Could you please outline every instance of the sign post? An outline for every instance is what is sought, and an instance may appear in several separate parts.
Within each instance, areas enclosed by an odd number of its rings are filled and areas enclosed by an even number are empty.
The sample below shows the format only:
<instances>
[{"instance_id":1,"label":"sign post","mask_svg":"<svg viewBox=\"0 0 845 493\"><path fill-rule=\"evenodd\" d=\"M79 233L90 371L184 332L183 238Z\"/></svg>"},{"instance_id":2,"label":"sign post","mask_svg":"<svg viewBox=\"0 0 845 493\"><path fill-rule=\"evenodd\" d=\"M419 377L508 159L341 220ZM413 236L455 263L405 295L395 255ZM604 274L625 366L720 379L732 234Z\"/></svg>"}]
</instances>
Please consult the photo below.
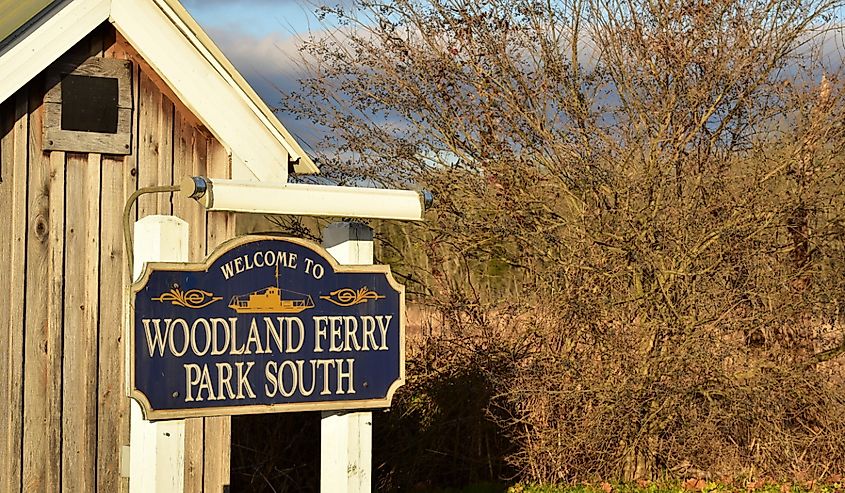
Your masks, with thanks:
<instances>
[{"instance_id":1,"label":"sign post","mask_svg":"<svg viewBox=\"0 0 845 493\"><path fill-rule=\"evenodd\" d=\"M372 412L324 412L321 421L321 442L320 487L322 493L367 493L371 492L372 474ZM373 231L365 224L344 222L332 224L323 230L323 245L339 263L350 265L364 265L373 263Z\"/></svg>"},{"instance_id":2,"label":"sign post","mask_svg":"<svg viewBox=\"0 0 845 493\"><path fill-rule=\"evenodd\" d=\"M144 419L141 407L134 399L130 402L130 470L129 489L130 493L145 493L156 492L181 493L184 489L184 420L176 420L161 422L150 422ZM145 262L183 262L188 260L189 227L186 222L174 216L156 216L145 216L136 222L134 228L134 254L133 279L139 279ZM125 360L129 365L132 355L127 353ZM132 382L126 382L130 389Z\"/></svg>"}]
</instances>

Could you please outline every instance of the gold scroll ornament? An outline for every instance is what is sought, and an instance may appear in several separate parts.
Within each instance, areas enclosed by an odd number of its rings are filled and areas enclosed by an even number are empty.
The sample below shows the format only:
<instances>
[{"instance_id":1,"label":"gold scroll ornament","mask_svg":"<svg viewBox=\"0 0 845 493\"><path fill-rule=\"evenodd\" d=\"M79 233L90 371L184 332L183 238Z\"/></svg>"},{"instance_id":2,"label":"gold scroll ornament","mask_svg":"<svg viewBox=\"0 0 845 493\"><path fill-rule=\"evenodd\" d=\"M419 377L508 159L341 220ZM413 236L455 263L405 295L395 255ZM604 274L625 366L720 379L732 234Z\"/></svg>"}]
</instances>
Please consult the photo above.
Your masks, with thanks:
<instances>
[{"instance_id":1,"label":"gold scroll ornament","mask_svg":"<svg viewBox=\"0 0 845 493\"><path fill-rule=\"evenodd\" d=\"M159 296L151 299L162 303L169 302L174 305L180 306L193 309L198 309L203 308L213 303L222 299L222 297L215 297L212 293L197 289L192 289L187 291L183 291L178 288L174 288L167 292L163 293Z\"/></svg>"},{"instance_id":2,"label":"gold scroll ornament","mask_svg":"<svg viewBox=\"0 0 845 493\"><path fill-rule=\"evenodd\" d=\"M329 296L320 296L320 298L329 301L338 306L346 307L364 303L370 300L382 299L386 297L377 293L377 292L370 290L366 287L362 287L357 290L350 288L343 288L331 292Z\"/></svg>"}]
</instances>

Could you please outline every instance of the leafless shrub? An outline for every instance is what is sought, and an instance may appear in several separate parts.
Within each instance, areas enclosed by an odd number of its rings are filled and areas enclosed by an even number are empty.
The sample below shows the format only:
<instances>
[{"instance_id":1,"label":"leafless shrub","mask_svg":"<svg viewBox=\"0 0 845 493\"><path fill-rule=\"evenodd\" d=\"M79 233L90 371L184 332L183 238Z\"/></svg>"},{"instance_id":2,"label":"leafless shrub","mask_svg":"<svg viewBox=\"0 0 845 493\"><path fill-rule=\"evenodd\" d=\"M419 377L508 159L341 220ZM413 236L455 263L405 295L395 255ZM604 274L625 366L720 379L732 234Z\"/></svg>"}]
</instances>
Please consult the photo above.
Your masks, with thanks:
<instances>
[{"instance_id":1,"label":"leafless shrub","mask_svg":"<svg viewBox=\"0 0 845 493\"><path fill-rule=\"evenodd\" d=\"M487 417L516 443L507 460L527 479L540 481L691 474L822 475L845 467L842 373L836 366L845 350L842 328L845 285L844 81L819 59L819 47L839 25L837 1L764 2L755 0L563 0L555 3L520 0L359 0L350 6L323 10L341 26L334 34L315 36L304 45L309 73L303 91L286 99L287 108L331 128L322 170L338 177L426 187L437 193L437 205L426 222L387 236L387 254L406 261L399 271L418 286L419 300L442 314L443 323L412 367L417 380L398 409L414 409L414 397L425 399L430 387L474 364L491 387Z\"/></svg>"}]
</instances>

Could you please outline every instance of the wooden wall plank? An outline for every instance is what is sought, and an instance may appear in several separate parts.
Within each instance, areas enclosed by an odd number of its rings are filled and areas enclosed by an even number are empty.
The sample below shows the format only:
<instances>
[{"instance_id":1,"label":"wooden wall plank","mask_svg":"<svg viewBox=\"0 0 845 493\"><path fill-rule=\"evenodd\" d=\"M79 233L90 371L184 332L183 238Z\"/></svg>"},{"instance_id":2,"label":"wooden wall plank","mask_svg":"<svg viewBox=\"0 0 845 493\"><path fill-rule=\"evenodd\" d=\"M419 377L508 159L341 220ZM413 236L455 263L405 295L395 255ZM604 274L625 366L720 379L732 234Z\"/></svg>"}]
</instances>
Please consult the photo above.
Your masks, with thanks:
<instances>
[{"instance_id":1,"label":"wooden wall plank","mask_svg":"<svg viewBox=\"0 0 845 493\"><path fill-rule=\"evenodd\" d=\"M232 238L235 232L235 217L233 213L219 212L207 212L207 253L211 253L216 247L228 239ZM208 140L207 157L207 165L208 177L216 178L231 179L231 163L228 151L214 138Z\"/></svg>"},{"instance_id":2,"label":"wooden wall plank","mask_svg":"<svg viewBox=\"0 0 845 493\"><path fill-rule=\"evenodd\" d=\"M11 211L13 202L14 158L14 139L15 113L14 102L0 103L0 211ZM11 327L10 312L13 304L19 302L10 285L10 276L0 276L0 395L9 395L12 390L11 386L13 383L7 376L11 373L12 339L16 327ZM14 427L17 410L12 409L7 399L0 399L0 491L20 491L20 484L11 477L13 473L11 465L12 456L19 455L19 449L8 440ZM11 221L0 221L0 272L11 272L9 263L13 231Z\"/></svg>"},{"instance_id":3,"label":"wooden wall plank","mask_svg":"<svg viewBox=\"0 0 845 493\"><path fill-rule=\"evenodd\" d=\"M99 236L99 200L101 155L97 154L79 155L73 154L67 158L67 210L65 292L66 309L65 318L63 376L65 397L62 408L63 427L62 440L62 492L81 492L94 491L96 487L98 402L97 389L99 290Z\"/></svg>"},{"instance_id":4,"label":"wooden wall plank","mask_svg":"<svg viewBox=\"0 0 845 493\"><path fill-rule=\"evenodd\" d=\"M158 162L158 150L157 113L159 105L155 104L160 96L151 80L142 72L140 72L137 86L139 94L137 110L138 114L138 124L134 135L138 141L138 158L136 163L138 188L149 187L158 182L158 167L150 164ZM154 197L147 196L139 198L136 209L137 210L136 219L156 213L156 202Z\"/></svg>"},{"instance_id":5,"label":"wooden wall plank","mask_svg":"<svg viewBox=\"0 0 845 493\"><path fill-rule=\"evenodd\" d=\"M43 110L40 93L34 92L30 99L28 198L26 252L26 288L24 349L23 444L23 491L58 491L61 483L61 370L62 346L57 341L55 323L61 304L45 302L45 298L55 287L50 284L51 275L61 277L61 273L53 272L62 253L55 248L58 243L55 232L63 230L64 189L61 173L53 173L49 157L42 150L42 132ZM29 87L39 86L36 80Z\"/></svg>"},{"instance_id":6,"label":"wooden wall plank","mask_svg":"<svg viewBox=\"0 0 845 493\"><path fill-rule=\"evenodd\" d=\"M100 258L101 280L100 284L98 406L97 445L97 491L105 493L117 492L122 493L128 492L128 478L121 476L122 446L129 445L129 399L125 395L124 370L123 324L127 305L126 288L129 283L128 263L124 251L123 222L123 207L130 194L136 189L135 174L135 164L138 153L137 125L138 105L138 68L133 64L130 68L132 106L133 110L132 129L133 136L130 155L121 157L113 156L103 156L101 168L102 186L100 192ZM125 40L112 28L104 34L104 54L106 58L127 59Z\"/></svg>"},{"instance_id":7,"label":"wooden wall plank","mask_svg":"<svg viewBox=\"0 0 845 493\"><path fill-rule=\"evenodd\" d=\"M217 493L223 491L223 485L230 485L231 429L231 417L219 417L205 418L205 455L204 482L206 491ZM206 216L207 220L207 254L212 252L219 244L235 236L235 217L233 213L217 212L207 212ZM231 177L231 166L228 152L220 143L213 139L209 139L208 143L207 160L208 177L227 178Z\"/></svg>"},{"instance_id":8,"label":"wooden wall plank","mask_svg":"<svg viewBox=\"0 0 845 493\"><path fill-rule=\"evenodd\" d=\"M207 136L211 135L201 122L187 107L155 72L149 64L128 42L119 32L116 33L115 44L109 49L108 53L114 53L114 57L130 60L137 67L155 84L159 91L173 103L175 107L175 111L185 118L189 120L191 124L200 129Z\"/></svg>"},{"instance_id":9,"label":"wooden wall plank","mask_svg":"<svg viewBox=\"0 0 845 493\"><path fill-rule=\"evenodd\" d=\"M53 376L50 380L49 396L51 421L56 427L48 428L47 432L51 451L61 451L62 431L61 427L62 420L60 416L64 399L62 359L64 355L64 343L63 339L65 307L64 286L65 249L66 203L65 175L66 165L66 156L64 152L52 152L49 156L50 168L49 243L50 248L48 274L49 278L47 302L48 313L47 342L49 347L55 348L54 355L51 361ZM63 472L59 471L59 479L63 479ZM59 463L59 458L55 456L52 460Z\"/></svg>"},{"instance_id":10,"label":"wooden wall plank","mask_svg":"<svg viewBox=\"0 0 845 493\"><path fill-rule=\"evenodd\" d=\"M174 180L178 183L183 177L203 175L206 173L207 138L187 120L178 114L175 121L174 142L174 163L173 170ZM205 259L206 232L205 209L197 201L177 195L174 199L174 214L188 222L190 226L189 247L189 257L192 262L199 262Z\"/></svg>"},{"instance_id":11,"label":"wooden wall plank","mask_svg":"<svg viewBox=\"0 0 845 493\"><path fill-rule=\"evenodd\" d=\"M207 224L205 208L192 199L192 207L191 222L197 226L192 230L191 242L197 249L196 255L204 260L207 254ZM209 137L204 133L195 129L193 136L191 152L192 154L193 168L190 174L194 176L205 176L207 172L207 153ZM205 418L201 423L203 432L196 446L203 448L203 483L207 491L222 491L222 485L216 481L211 468L214 468L214 464L208 462L205 443L208 438L205 433L219 431L213 428L207 429Z\"/></svg>"},{"instance_id":12,"label":"wooden wall plank","mask_svg":"<svg viewBox=\"0 0 845 493\"><path fill-rule=\"evenodd\" d=\"M191 231L191 246L196 249L197 260L205 260L207 244L207 225L205 208L196 201L192 199L182 199L190 204L190 218L191 224L197 224ZM191 146L189 150L192 164L192 168L185 173L185 175L196 176L206 176L208 171L207 154L209 139L204 132L195 127L191 127L192 133ZM180 181L184 177L177 175ZM187 125L189 120L183 120Z\"/></svg>"},{"instance_id":13,"label":"wooden wall plank","mask_svg":"<svg viewBox=\"0 0 845 493\"><path fill-rule=\"evenodd\" d=\"M128 445L129 427L129 401L124 392L124 368L123 327L126 287L129 283L128 265L124 252L122 214L124 203L135 187L130 171L134 168L134 156L120 158L113 156L104 156L101 164L102 187L100 191L100 222L101 226L100 249L100 258L99 355L97 449L97 491L108 493L128 490L128 481L120 475L121 468L120 458L122 445Z\"/></svg>"},{"instance_id":14,"label":"wooden wall plank","mask_svg":"<svg viewBox=\"0 0 845 493\"><path fill-rule=\"evenodd\" d=\"M184 493L199 493L203 492L204 440L204 424L202 418L185 419ZM174 214L188 222L189 226L189 260L193 262L204 260L205 246L205 223L202 212L202 207L195 201L178 196L174 201ZM174 154L173 173L177 180L181 177L192 174L195 167L193 149L195 136L192 125L182 117L178 113L174 123Z\"/></svg>"},{"instance_id":15,"label":"wooden wall plank","mask_svg":"<svg viewBox=\"0 0 845 493\"><path fill-rule=\"evenodd\" d=\"M231 417L227 416L205 418L205 458L204 477L205 491L214 492L224 492L223 487L230 484L231 436Z\"/></svg>"},{"instance_id":16,"label":"wooden wall plank","mask_svg":"<svg viewBox=\"0 0 845 493\"><path fill-rule=\"evenodd\" d=\"M4 105L0 149L0 174L0 211L7 215L0 223L0 268L8 275L0 276L0 395L4 396L0 404L0 491L19 492L22 487L22 429L23 353L24 324L23 319L26 245L27 175L28 106L26 92L22 91Z\"/></svg>"},{"instance_id":17,"label":"wooden wall plank","mask_svg":"<svg viewBox=\"0 0 845 493\"><path fill-rule=\"evenodd\" d=\"M173 184L173 142L173 120L174 106L159 90L147 74L141 71L139 77L140 95L138 105L139 116L136 134L139 141L138 162L138 186L143 187ZM152 194L139 198L138 218L153 214L172 214L170 194Z\"/></svg>"},{"instance_id":18,"label":"wooden wall plank","mask_svg":"<svg viewBox=\"0 0 845 493\"><path fill-rule=\"evenodd\" d=\"M174 161L173 157L174 135L174 106L170 99L159 91L159 101L160 107L158 115L158 134L159 148L157 166L158 164L158 183L155 185L166 185L173 184L174 180ZM156 194L157 208L160 214L173 214L173 194Z\"/></svg>"}]
</instances>

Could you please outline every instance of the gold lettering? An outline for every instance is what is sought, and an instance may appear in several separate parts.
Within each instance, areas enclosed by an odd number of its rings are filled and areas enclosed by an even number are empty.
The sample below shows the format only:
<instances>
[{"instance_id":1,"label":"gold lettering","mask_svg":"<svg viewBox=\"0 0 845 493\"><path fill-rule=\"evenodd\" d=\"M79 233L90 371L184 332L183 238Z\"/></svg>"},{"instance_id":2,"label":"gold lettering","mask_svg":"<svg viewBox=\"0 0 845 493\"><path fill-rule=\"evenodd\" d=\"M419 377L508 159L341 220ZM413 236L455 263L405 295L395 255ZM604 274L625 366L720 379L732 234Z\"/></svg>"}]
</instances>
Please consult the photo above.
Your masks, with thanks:
<instances>
[{"instance_id":1,"label":"gold lettering","mask_svg":"<svg viewBox=\"0 0 845 493\"><path fill-rule=\"evenodd\" d=\"M374 317L370 316L361 316L362 328L362 349L366 351L371 349L376 350L378 346L375 341L374 333L376 328L376 322ZM368 340L372 344L368 347Z\"/></svg>"},{"instance_id":2,"label":"gold lettering","mask_svg":"<svg viewBox=\"0 0 845 493\"><path fill-rule=\"evenodd\" d=\"M154 349L158 348L159 356L163 356L164 352L165 342L167 338L167 333L168 329L166 327L164 335L161 332L160 319L143 319L142 321L145 331L148 348L148 353L150 357L153 357ZM150 322L152 322L155 330L155 336L152 335L150 327Z\"/></svg>"},{"instance_id":3,"label":"gold lettering","mask_svg":"<svg viewBox=\"0 0 845 493\"><path fill-rule=\"evenodd\" d=\"M280 393L285 397L291 397L295 392L297 388L297 369L294 363L289 360L284 360L279 369L279 377L278 375L279 389ZM291 375L291 384L289 392L285 390L284 381L284 372L285 368L289 368Z\"/></svg>"},{"instance_id":4,"label":"gold lettering","mask_svg":"<svg viewBox=\"0 0 845 493\"><path fill-rule=\"evenodd\" d=\"M291 353L299 352L305 341L304 323L298 317L289 317L286 319L287 323L287 348L286 352ZM298 344L294 347L293 344L293 330L292 326L294 323L297 327L298 336L297 339Z\"/></svg>"},{"instance_id":5,"label":"gold lettering","mask_svg":"<svg viewBox=\"0 0 845 493\"><path fill-rule=\"evenodd\" d=\"M277 392L278 388L276 377L277 364L273 361L269 361L265 367L265 395L268 397L274 397ZM273 388L272 393L268 385L272 382ZM270 369L272 365L273 370Z\"/></svg>"},{"instance_id":6,"label":"gold lettering","mask_svg":"<svg viewBox=\"0 0 845 493\"><path fill-rule=\"evenodd\" d=\"M352 316L344 316L343 319L345 336L344 339L344 351L349 351L353 348L356 350L360 350L361 348L357 338L358 324L356 317Z\"/></svg>"},{"instance_id":7,"label":"gold lettering","mask_svg":"<svg viewBox=\"0 0 845 493\"><path fill-rule=\"evenodd\" d=\"M319 395L327 395L331 394L329 387L329 366L335 366L335 360L322 360L316 360L316 365L322 366L323 383L323 387Z\"/></svg>"},{"instance_id":8,"label":"gold lettering","mask_svg":"<svg viewBox=\"0 0 845 493\"><path fill-rule=\"evenodd\" d=\"M190 339L188 324L184 319L177 319L173 320L169 319L165 319L166 329L166 333L169 333L169 347L172 354L177 357L181 357L185 355L189 347ZM181 351L177 350L175 343L175 331L173 327L177 325L181 326L182 330L184 344L181 349Z\"/></svg>"},{"instance_id":9,"label":"gold lettering","mask_svg":"<svg viewBox=\"0 0 845 493\"><path fill-rule=\"evenodd\" d=\"M191 349L194 354L198 356L202 356L206 354L211 346L211 328L208 321L200 317L199 319L195 320L191 328ZM196 334L198 325L202 325L205 332L205 346L201 351L197 345L197 336Z\"/></svg>"},{"instance_id":10,"label":"gold lettering","mask_svg":"<svg viewBox=\"0 0 845 493\"><path fill-rule=\"evenodd\" d=\"M198 389L197 390L196 401L202 401L203 399L201 394L203 390L206 390L208 394L208 400L217 400L218 398L214 395L212 383L210 374L207 366L203 365Z\"/></svg>"},{"instance_id":11,"label":"gold lettering","mask_svg":"<svg viewBox=\"0 0 845 493\"><path fill-rule=\"evenodd\" d=\"M212 335L212 346L211 355L220 355L226 352L230 343L231 337L227 323L227 320L222 318L210 318ZM225 336L225 342L221 347L218 343L218 329L222 325L222 332ZM232 324L236 323L236 319L231 317Z\"/></svg>"},{"instance_id":12,"label":"gold lettering","mask_svg":"<svg viewBox=\"0 0 845 493\"><path fill-rule=\"evenodd\" d=\"M382 315L376 317L381 335L382 341L382 345L377 349L382 350L388 350L387 342L386 338L387 332L390 322L392 319L392 315L380 316Z\"/></svg>"},{"instance_id":13,"label":"gold lettering","mask_svg":"<svg viewBox=\"0 0 845 493\"><path fill-rule=\"evenodd\" d=\"M314 325L314 352L323 352L322 342L326 337L326 328L324 324L328 323L328 316L316 316L312 318Z\"/></svg>"},{"instance_id":14,"label":"gold lettering","mask_svg":"<svg viewBox=\"0 0 845 493\"><path fill-rule=\"evenodd\" d=\"M185 371L185 378L186 382L185 389L185 402L193 402L194 400L192 393L192 387L198 383L200 378L200 372L199 365L195 364L185 364L183 367Z\"/></svg>"},{"instance_id":15,"label":"gold lettering","mask_svg":"<svg viewBox=\"0 0 845 493\"><path fill-rule=\"evenodd\" d=\"M235 363L238 373L238 386L237 399L242 399L246 396L253 399L256 397L251 387L248 377L249 372L255 363L251 361L246 363L246 370L244 370L244 362L237 362ZM246 390L246 394L244 394L244 390Z\"/></svg>"},{"instance_id":16,"label":"gold lettering","mask_svg":"<svg viewBox=\"0 0 845 493\"><path fill-rule=\"evenodd\" d=\"M216 364L218 380L218 399L231 399L235 397L235 394L232 389L231 382L232 374L233 374L231 366L229 363L222 363L218 362ZM226 391L224 395L224 386Z\"/></svg>"},{"instance_id":17,"label":"gold lettering","mask_svg":"<svg viewBox=\"0 0 845 493\"><path fill-rule=\"evenodd\" d=\"M354 360L350 358L346 360L339 359L335 360L337 364L337 389L336 394L354 394L355 392L353 382L353 370ZM343 390L342 380L347 379L347 391ZM345 360L348 370L347 372L343 372L341 368Z\"/></svg>"},{"instance_id":18,"label":"gold lettering","mask_svg":"<svg viewBox=\"0 0 845 493\"><path fill-rule=\"evenodd\" d=\"M231 333L230 342L231 340L231 347L230 354L237 355L244 354L245 349L244 345L239 348L237 346L237 318L230 318L231 323L230 327Z\"/></svg>"},{"instance_id":19,"label":"gold lettering","mask_svg":"<svg viewBox=\"0 0 845 493\"><path fill-rule=\"evenodd\" d=\"M304 380L304 360L297 360L296 362L298 367L299 379L298 381L300 394L304 396L310 396L313 392L315 387L316 379L316 362L313 360L310 361L311 365L311 385L309 389L305 389L303 384Z\"/></svg>"},{"instance_id":20,"label":"gold lettering","mask_svg":"<svg viewBox=\"0 0 845 493\"><path fill-rule=\"evenodd\" d=\"M262 354L265 352L262 348L260 342L260 338L256 320L253 318L251 321L247 340L244 347L244 354L253 354L253 352L258 354ZM268 317L264 317L265 321L266 321L272 325L272 323ZM255 351L251 351L250 346L251 344L255 346Z\"/></svg>"},{"instance_id":21,"label":"gold lettering","mask_svg":"<svg viewBox=\"0 0 845 493\"><path fill-rule=\"evenodd\" d=\"M343 350L343 344L341 331L342 317L338 316L330 316L329 319L331 336L330 337L330 343L329 352L339 352Z\"/></svg>"}]
</instances>

